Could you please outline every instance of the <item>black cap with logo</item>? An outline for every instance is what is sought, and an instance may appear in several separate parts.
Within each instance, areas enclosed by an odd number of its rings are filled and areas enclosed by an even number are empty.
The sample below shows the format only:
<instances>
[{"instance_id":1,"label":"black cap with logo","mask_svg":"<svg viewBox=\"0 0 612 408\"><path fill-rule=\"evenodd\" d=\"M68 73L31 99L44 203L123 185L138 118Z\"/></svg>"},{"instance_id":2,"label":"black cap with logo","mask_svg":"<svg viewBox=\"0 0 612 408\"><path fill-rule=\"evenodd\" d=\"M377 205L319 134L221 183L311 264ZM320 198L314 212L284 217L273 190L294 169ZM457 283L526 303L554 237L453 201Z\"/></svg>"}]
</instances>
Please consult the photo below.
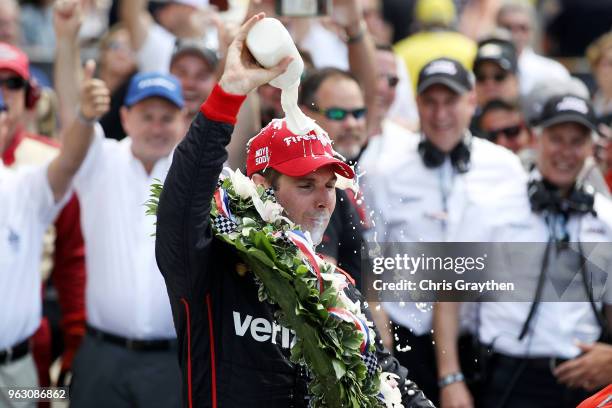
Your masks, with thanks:
<instances>
[{"instance_id":1,"label":"black cap with logo","mask_svg":"<svg viewBox=\"0 0 612 408\"><path fill-rule=\"evenodd\" d=\"M492 62L499 66L502 70L516 74L518 71L518 60L515 47L512 42L497 38L493 38L479 42L477 53L474 62L474 71L476 72L479 64L487 61Z\"/></svg>"},{"instance_id":2,"label":"black cap with logo","mask_svg":"<svg viewBox=\"0 0 612 408\"><path fill-rule=\"evenodd\" d=\"M563 123L578 123L595 132L598 132L597 125L597 118L591 104L586 99L570 94L552 96L544 105L537 125L544 128Z\"/></svg>"},{"instance_id":3,"label":"black cap with logo","mask_svg":"<svg viewBox=\"0 0 612 408\"><path fill-rule=\"evenodd\" d=\"M473 87L474 82L472 74L466 70L461 63L453 59L447 58L438 58L427 63L422 69L419 74L417 86L417 93L421 94L428 88L433 85L440 84L446 86L456 93L461 94L470 91Z\"/></svg>"}]
</instances>

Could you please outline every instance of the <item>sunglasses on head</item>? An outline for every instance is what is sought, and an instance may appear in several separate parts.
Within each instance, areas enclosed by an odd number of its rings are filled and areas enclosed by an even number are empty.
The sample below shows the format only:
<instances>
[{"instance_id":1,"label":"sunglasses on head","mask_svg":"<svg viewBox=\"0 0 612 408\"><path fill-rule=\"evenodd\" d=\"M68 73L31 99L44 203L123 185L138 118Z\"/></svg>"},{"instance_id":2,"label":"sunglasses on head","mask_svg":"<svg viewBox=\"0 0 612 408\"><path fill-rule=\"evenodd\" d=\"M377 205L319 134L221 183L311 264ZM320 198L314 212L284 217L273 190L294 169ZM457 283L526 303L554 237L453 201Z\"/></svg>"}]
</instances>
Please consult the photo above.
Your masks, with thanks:
<instances>
[{"instance_id":1,"label":"sunglasses on head","mask_svg":"<svg viewBox=\"0 0 612 408\"><path fill-rule=\"evenodd\" d=\"M391 88L395 88L398 85L399 81L399 77L394 75L381 75L381 78L385 78L389 87Z\"/></svg>"},{"instance_id":2,"label":"sunglasses on head","mask_svg":"<svg viewBox=\"0 0 612 408\"><path fill-rule=\"evenodd\" d=\"M352 110L348 110L335 107L326 109L322 109L316 110L325 115L328 119L336 121L341 121L345 119L349 114L353 116L353 118L358 119L364 118L367 111L366 108L360 108Z\"/></svg>"},{"instance_id":3,"label":"sunglasses on head","mask_svg":"<svg viewBox=\"0 0 612 408\"><path fill-rule=\"evenodd\" d=\"M517 125L503 128L497 129L487 132L487 136L490 141L495 142L499 137L502 133L506 138L511 139L518 137L521 132L523 128L522 124Z\"/></svg>"},{"instance_id":4,"label":"sunglasses on head","mask_svg":"<svg viewBox=\"0 0 612 408\"><path fill-rule=\"evenodd\" d=\"M493 75L485 75L481 73L475 73L476 81L479 82L485 82L490 79L491 79L498 83L502 82L507 78L508 74L508 73L504 72L500 72Z\"/></svg>"},{"instance_id":5,"label":"sunglasses on head","mask_svg":"<svg viewBox=\"0 0 612 408\"><path fill-rule=\"evenodd\" d=\"M27 81L24 79L20 77L8 77L10 78L0 79L0 87L5 87L10 90L16 90L25 88Z\"/></svg>"}]
</instances>

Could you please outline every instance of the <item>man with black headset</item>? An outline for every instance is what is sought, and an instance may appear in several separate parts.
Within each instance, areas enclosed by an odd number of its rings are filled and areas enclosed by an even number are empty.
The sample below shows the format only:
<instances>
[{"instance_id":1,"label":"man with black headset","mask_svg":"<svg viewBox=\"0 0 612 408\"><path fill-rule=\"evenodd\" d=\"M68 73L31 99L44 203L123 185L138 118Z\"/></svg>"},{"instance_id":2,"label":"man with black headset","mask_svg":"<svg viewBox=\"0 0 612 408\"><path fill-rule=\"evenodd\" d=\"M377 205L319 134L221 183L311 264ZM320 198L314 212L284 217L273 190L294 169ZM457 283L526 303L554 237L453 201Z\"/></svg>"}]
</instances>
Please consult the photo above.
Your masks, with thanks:
<instances>
[{"instance_id":1,"label":"man with black headset","mask_svg":"<svg viewBox=\"0 0 612 408\"><path fill-rule=\"evenodd\" d=\"M603 249L612 239L612 202L589 187L576 182L585 160L592 150L592 135L597 131L592 106L584 99L570 94L550 97L544 106L536 132L537 166L524 190L532 211L524 217L517 212L515 222L506 226L504 235L496 234L497 240L510 237L528 242L539 242L537 262L529 274L537 284L531 302L487 302L480 305L479 340L490 349L481 395L475 397L475 405L462 380L449 382L443 394L441 407L468 408L474 406L515 408L574 407L592 391L607 384L610 370L605 368L610 361L604 340L608 339L612 313L612 291L607 267L607 287L603 290L594 290L593 277L597 266L610 265L610 250L604 250L602 259L596 262L593 253L586 250L595 242ZM455 326L458 316L458 303L441 303L436 309L434 320L439 373L459 373ZM576 272L570 282L580 284L583 301L551 302L543 295L548 276L559 279L565 266Z\"/></svg>"},{"instance_id":2,"label":"man with black headset","mask_svg":"<svg viewBox=\"0 0 612 408\"><path fill-rule=\"evenodd\" d=\"M476 105L473 76L458 61L441 57L426 64L419 75L416 101L422 130L420 137L398 139L393 149L389 149L377 159L386 165L371 179L366 173L363 184L366 203L371 206L375 225L368 241L387 242L457 242L483 240L478 235L484 223L491 222L494 214L505 213L505 206L510 204L510 198L520 196L526 177L516 156L509 151L480 138L471 137L468 127ZM392 320L395 327L395 356L405 365L410 366L413 378L434 402L437 398L438 388L431 332L431 304L401 303L384 303L378 322ZM467 307L464 322L470 322Z\"/></svg>"}]
</instances>

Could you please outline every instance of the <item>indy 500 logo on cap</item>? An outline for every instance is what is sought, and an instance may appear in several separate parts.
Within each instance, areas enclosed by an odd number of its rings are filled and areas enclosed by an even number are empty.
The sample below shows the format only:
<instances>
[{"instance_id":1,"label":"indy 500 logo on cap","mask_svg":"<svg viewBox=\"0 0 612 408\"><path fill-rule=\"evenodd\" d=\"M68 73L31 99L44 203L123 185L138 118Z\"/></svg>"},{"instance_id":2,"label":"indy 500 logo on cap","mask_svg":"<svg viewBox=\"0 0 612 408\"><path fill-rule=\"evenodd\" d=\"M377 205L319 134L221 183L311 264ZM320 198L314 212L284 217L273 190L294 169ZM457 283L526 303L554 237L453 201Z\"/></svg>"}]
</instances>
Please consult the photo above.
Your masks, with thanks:
<instances>
[{"instance_id":1,"label":"indy 500 logo on cap","mask_svg":"<svg viewBox=\"0 0 612 408\"><path fill-rule=\"evenodd\" d=\"M441 74L453 75L457 74L457 68L452 62L443 60L433 61L426 69L425 72L426 75Z\"/></svg>"},{"instance_id":2,"label":"indy 500 logo on cap","mask_svg":"<svg viewBox=\"0 0 612 408\"><path fill-rule=\"evenodd\" d=\"M586 115L589 110L587 105L585 101L579 98L572 96L565 96L556 106L556 111L573 111L581 113Z\"/></svg>"},{"instance_id":3,"label":"indy 500 logo on cap","mask_svg":"<svg viewBox=\"0 0 612 408\"><path fill-rule=\"evenodd\" d=\"M264 164L268 162L269 160L268 151L268 147L262 147L264 148L257 149L255 153L255 161L256 165Z\"/></svg>"}]
</instances>

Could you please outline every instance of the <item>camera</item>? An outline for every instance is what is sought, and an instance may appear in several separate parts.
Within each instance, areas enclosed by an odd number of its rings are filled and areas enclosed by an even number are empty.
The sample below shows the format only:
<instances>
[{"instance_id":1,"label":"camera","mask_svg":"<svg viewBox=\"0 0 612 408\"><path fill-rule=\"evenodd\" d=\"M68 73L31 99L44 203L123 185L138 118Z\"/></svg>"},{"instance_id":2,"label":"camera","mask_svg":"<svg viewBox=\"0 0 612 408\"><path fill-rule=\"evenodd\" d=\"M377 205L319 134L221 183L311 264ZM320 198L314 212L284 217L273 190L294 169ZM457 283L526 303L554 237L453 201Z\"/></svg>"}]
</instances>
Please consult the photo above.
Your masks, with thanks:
<instances>
[{"instance_id":1,"label":"camera","mask_svg":"<svg viewBox=\"0 0 612 408\"><path fill-rule=\"evenodd\" d=\"M280 16L301 17L314 17L327 15L331 13L332 1L330 0L275 0L276 13Z\"/></svg>"}]
</instances>

